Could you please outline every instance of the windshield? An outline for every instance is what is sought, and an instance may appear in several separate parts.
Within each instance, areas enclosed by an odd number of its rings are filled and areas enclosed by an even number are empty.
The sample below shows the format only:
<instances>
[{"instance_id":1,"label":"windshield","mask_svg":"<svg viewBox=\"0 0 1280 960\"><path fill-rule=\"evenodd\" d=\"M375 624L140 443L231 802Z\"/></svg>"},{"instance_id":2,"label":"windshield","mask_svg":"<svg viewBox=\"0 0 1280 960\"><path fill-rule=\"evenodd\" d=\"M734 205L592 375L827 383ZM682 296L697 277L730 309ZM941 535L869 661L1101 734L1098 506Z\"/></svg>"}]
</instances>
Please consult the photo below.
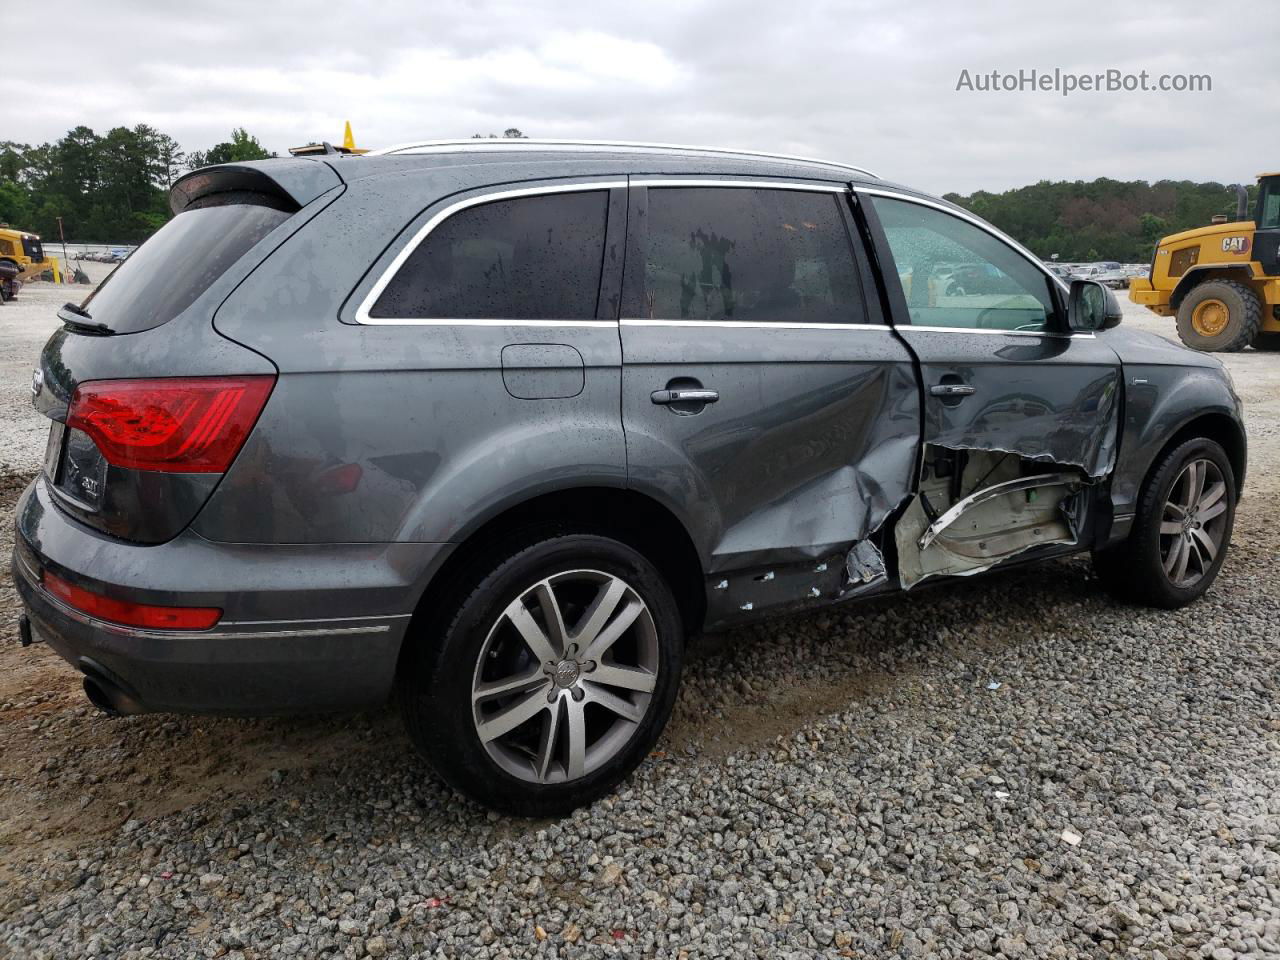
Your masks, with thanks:
<instances>
[{"instance_id":1,"label":"windshield","mask_svg":"<svg viewBox=\"0 0 1280 960\"><path fill-rule=\"evenodd\" d=\"M234 204L187 211L177 215L126 259L80 306L91 314L93 322L106 324L114 333L133 333L165 324L191 305L205 290L262 238L292 215L271 207L246 204Z\"/></svg>"}]
</instances>

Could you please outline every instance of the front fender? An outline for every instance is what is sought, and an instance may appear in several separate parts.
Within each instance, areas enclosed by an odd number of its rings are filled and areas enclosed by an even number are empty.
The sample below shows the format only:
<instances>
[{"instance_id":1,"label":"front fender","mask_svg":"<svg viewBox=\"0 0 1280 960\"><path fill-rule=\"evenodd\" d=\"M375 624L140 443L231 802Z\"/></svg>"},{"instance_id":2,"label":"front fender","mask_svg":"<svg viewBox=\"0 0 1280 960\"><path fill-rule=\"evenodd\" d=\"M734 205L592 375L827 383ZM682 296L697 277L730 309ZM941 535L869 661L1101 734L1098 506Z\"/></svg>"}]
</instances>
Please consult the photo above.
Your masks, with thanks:
<instances>
[{"instance_id":1,"label":"front fender","mask_svg":"<svg viewBox=\"0 0 1280 960\"><path fill-rule=\"evenodd\" d=\"M1116 517L1134 514L1143 482L1156 458L1172 439L1194 422L1209 417L1224 418L1233 424L1243 451L1244 435L1240 402L1221 368L1205 366L1174 366L1126 363L1124 367L1125 381L1125 418L1118 461L1112 482L1112 501ZM1243 486L1243 458L1238 483Z\"/></svg>"}]
</instances>

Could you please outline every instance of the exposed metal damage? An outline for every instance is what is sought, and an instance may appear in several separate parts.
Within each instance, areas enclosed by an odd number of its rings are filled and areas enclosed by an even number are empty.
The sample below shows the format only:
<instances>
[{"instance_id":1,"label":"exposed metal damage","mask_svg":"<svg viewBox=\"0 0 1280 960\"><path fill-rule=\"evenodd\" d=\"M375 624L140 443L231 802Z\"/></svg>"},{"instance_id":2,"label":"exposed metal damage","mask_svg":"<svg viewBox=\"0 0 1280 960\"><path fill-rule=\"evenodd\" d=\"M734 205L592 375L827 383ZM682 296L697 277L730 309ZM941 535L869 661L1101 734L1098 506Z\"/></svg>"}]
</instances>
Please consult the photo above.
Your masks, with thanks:
<instances>
[{"instance_id":1,"label":"exposed metal damage","mask_svg":"<svg viewBox=\"0 0 1280 960\"><path fill-rule=\"evenodd\" d=\"M898 586L906 590L931 577L974 575L1034 548L1079 543L1092 499L1092 488L1115 469L1119 420L1117 378L1111 369L1088 381L1084 389L1054 402L1026 393L1001 392L977 413L942 403L926 407L924 434L929 438L918 464L902 470L909 440L905 432L886 438L871 456L825 474L791 497L753 515L730 530L712 557L708 582L710 623L732 621L749 613L774 612L878 593ZM760 545L790 543L784 554ZM774 567L755 566L770 554ZM887 484L884 478L902 478L902 484Z\"/></svg>"},{"instance_id":2,"label":"exposed metal damage","mask_svg":"<svg viewBox=\"0 0 1280 960\"><path fill-rule=\"evenodd\" d=\"M953 450L938 446L926 447L919 492L894 528L900 583L905 590L931 576L964 576L982 572L1013 556L1038 546L1077 543L1085 505L1085 493L1093 480L1083 469L1062 467L1048 472L1036 461L1005 451Z\"/></svg>"}]
</instances>

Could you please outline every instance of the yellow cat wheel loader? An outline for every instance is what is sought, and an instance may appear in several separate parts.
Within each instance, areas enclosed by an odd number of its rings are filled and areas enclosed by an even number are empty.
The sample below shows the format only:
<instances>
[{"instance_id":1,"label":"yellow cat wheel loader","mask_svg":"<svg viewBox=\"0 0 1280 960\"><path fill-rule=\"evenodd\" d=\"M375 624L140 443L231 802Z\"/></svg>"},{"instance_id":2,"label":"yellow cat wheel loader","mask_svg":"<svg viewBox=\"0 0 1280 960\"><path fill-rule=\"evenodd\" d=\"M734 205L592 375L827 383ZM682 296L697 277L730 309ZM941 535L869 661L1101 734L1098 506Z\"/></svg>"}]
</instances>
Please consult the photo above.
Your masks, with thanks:
<instances>
[{"instance_id":1,"label":"yellow cat wheel loader","mask_svg":"<svg viewBox=\"0 0 1280 960\"><path fill-rule=\"evenodd\" d=\"M1163 316L1175 316L1179 338L1189 346L1202 351L1221 352L1237 351L1249 345L1261 350L1280 350L1280 173L1260 174L1255 218L1249 221L1245 188L1237 186L1238 204L1235 222L1220 222L1164 237L1157 246L1148 278L1134 278L1129 289L1129 298Z\"/></svg>"}]
</instances>

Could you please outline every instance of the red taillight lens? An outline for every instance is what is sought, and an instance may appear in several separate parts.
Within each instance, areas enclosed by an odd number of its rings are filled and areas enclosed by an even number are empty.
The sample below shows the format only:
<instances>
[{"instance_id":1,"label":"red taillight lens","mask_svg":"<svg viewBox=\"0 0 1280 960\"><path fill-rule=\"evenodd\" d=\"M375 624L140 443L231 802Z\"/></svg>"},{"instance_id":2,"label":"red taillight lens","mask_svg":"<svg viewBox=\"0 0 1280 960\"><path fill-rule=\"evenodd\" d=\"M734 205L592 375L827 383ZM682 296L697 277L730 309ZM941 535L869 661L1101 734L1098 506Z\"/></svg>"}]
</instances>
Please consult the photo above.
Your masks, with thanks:
<instances>
[{"instance_id":1,"label":"red taillight lens","mask_svg":"<svg viewBox=\"0 0 1280 960\"><path fill-rule=\"evenodd\" d=\"M235 457L260 414L274 386L275 376L253 376L91 381L79 384L73 395L66 424L89 435L108 462L119 467L169 472L224 472Z\"/></svg>"},{"instance_id":2,"label":"red taillight lens","mask_svg":"<svg viewBox=\"0 0 1280 960\"><path fill-rule=\"evenodd\" d=\"M146 605L113 599L78 587L46 571L42 581L47 591L68 605L95 618L124 625L158 629L193 630L207 629L215 625L221 616L221 610L217 608L192 608Z\"/></svg>"}]
</instances>

